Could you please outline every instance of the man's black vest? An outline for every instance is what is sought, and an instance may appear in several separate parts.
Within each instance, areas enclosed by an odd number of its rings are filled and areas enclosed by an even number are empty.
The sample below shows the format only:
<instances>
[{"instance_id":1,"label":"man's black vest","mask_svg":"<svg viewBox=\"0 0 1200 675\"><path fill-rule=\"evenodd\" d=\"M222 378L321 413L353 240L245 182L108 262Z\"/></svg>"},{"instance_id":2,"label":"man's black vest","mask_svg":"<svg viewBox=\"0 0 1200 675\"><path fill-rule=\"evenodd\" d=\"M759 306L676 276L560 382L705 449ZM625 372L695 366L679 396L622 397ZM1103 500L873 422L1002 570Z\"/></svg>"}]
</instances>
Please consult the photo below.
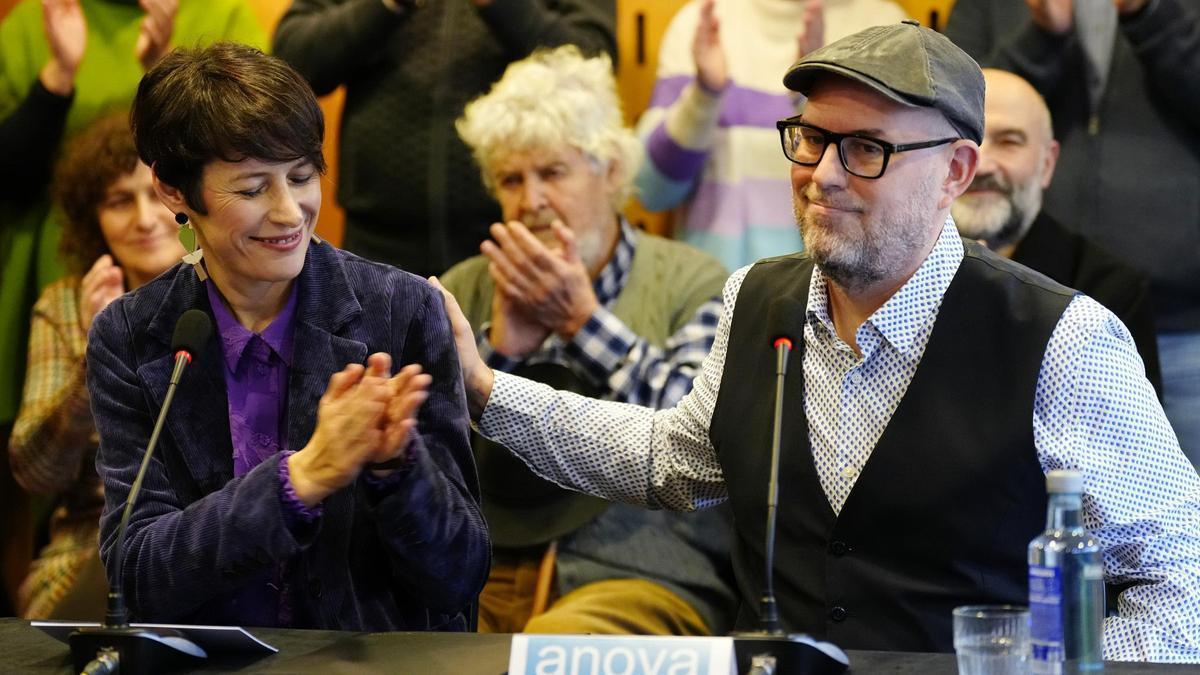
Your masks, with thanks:
<instances>
[{"instance_id":1,"label":"man's black vest","mask_svg":"<svg viewBox=\"0 0 1200 675\"><path fill-rule=\"evenodd\" d=\"M966 241L966 254L943 299L932 334L912 382L862 470L839 515L835 515L820 484L814 464L804 407L803 338L797 335L790 358L785 404L775 575L781 617L787 630L809 633L848 649L952 651L951 611L954 606L977 603L1027 604L1026 544L1043 528L1047 496L1032 436L1033 397L1046 345L1074 292ZM710 431L737 520L733 556L741 597L740 628L755 627L763 574L763 557L774 391L774 353L764 320L775 297L791 296L805 307L813 263L804 253L760 262L749 271L739 292L724 370Z\"/></svg>"}]
</instances>

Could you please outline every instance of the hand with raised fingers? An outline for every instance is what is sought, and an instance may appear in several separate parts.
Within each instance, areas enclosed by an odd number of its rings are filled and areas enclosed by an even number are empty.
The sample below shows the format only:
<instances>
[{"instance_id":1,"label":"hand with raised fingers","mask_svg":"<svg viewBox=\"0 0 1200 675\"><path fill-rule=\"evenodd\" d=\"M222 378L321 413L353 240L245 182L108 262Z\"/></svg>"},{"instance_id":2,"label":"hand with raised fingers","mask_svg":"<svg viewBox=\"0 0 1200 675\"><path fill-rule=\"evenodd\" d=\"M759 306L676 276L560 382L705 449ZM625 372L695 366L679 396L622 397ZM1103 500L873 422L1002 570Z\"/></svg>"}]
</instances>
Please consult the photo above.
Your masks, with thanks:
<instances>
[{"instance_id":1,"label":"hand with raised fingers","mask_svg":"<svg viewBox=\"0 0 1200 675\"><path fill-rule=\"evenodd\" d=\"M382 443L376 450L371 461L374 464L386 463L395 464L406 458L412 436L417 426L417 415L421 406L428 397L428 390L433 378L424 372L419 364L408 364L388 380L390 396L382 426ZM388 356L385 354L375 354L372 358L380 356ZM376 475L382 475L384 471L376 471ZM389 469L397 468L389 465ZM388 367L391 361L389 356Z\"/></svg>"},{"instance_id":2,"label":"hand with raised fingers","mask_svg":"<svg viewBox=\"0 0 1200 675\"><path fill-rule=\"evenodd\" d=\"M1113 0L1119 15L1126 16L1135 14L1147 5L1150 0Z\"/></svg>"},{"instance_id":3,"label":"hand with raised fingers","mask_svg":"<svg viewBox=\"0 0 1200 675\"><path fill-rule=\"evenodd\" d=\"M503 293L495 292L492 299L492 311L488 335L488 339L494 349L508 358L520 358L538 350L550 334L549 330L534 318L527 315Z\"/></svg>"},{"instance_id":4,"label":"hand with raised fingers","mask_svg":"<svg viewBox=\"0 0 1200 675\"><path fill-rule=\"evenodd\" d=\"M390 366L390 358L382 365L374 356L369 369L360 364L350 364L331 377L329 384L319 403L316 429L305 447L288 458L290 479L297 497L308 506L317 504L330 494L354 481L368 463L372 462L384 445L387 409L392 394L386 372L380 365Z\"/></svg>"},{"instance_id":5,"label":"hand with raised fingers","mask_svg":"<svg viewBox=\"0 0 1200 675\"><path fill-rule=\"evenodd\" d=\"M1074 24L1073 7L1073 0L1026 0L1033 22L1040 28L1048 33L1061 36L1072 30Z\"/></svg>"},{"instance_id":6,"label":"hand with raised fingers","mask_svg":"<svg viewBox=\"0 0 1200 675\"><path fill-rule=\"evenodd\" d=\"M542 326L569 341L599 307L588 269L578 255L574 233L558 219L551 226L561 248L556 252L545 245L522 224L514 221L506 225L496 224L491 227L492 241L483 242L481 249L491 262L489 269L497 290L522 313L537 320Z\"/></svg>"},{"instance_id":7,"label":"hand with raised fingers","mask_svg":"<svg viewBox=\"0 0 1200 675\"><path fill-rule=\"evenodd\" d=\"M704 0L701 6L699 20L693 40L692 51L698 82L702 88L710 93L716 94L724 90L728 83L728 66L724 50L721 43L719 21L714 12L714 0Z\"/></svg>"},{"instance_id":8,"label":"hand with raised fingers","mask_svg":"<svg viewBox=\"0 0 1200 675\"><path fill-rule=\"evenodd\" d=\"M86 21L78 0L42 0L42 10L45 33L50 54L50 59L39 72L39 80L48 91L64 97L70 94L74 88L75 78L86 49L87 34Z\"/></svg>"},{"instance_id":9,"label":"hand with raised fingers","mask_svg":"<svg viewBox=\"0 0 1200 675\"><path fill-rule=\"evenodd\" d=\"M125 292L123 273L120 267L116 266L111 255L105 254L100 256L80 281L79 322L84 331L88 331L96 315Z\"/></svg>"},{"instance_id":10,"label":"hand with raised fingers","mask_svg":"<svg viewBox=\"0 0 1200 675\"><path fill-rule=\"evenodd\" d=\"M804 9L802 30L797 34L798 59L803 57L824 45L825 39L824 12L823 0L807 0Z\"/></svg>"},{"instance_id":11,"label":"hand with raised fingers","mask_svg":"<svg viewBox=\"0 0 1200 675\"><path fill-rule=\"evenodd\" d=\"M144 71L148 71L170 49L170 41L173 31L175 18L178 7L178 0L139 0L139 4L146 13L141 22L135 49L135 54Z\"/></svg>"}]
</instances>

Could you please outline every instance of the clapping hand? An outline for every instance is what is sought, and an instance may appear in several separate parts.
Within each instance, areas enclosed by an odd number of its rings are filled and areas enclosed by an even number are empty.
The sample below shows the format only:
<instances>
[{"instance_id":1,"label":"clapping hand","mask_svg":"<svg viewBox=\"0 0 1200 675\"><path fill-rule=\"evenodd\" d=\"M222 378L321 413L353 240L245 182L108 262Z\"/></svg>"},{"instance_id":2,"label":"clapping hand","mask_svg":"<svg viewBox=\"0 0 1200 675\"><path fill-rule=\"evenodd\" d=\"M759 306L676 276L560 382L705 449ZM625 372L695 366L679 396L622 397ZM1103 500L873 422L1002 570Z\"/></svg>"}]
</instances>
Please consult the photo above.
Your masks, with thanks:
<instances>
[{"instance_id":1,"label":"clapping hand","mask_svg":"<svg viewBox=\"0 0 1200 675\"><path fill-rule=\"evenodd\" d=\"M714 94L722 91L728 83L728 69L725 54L720 40L719 23L714 11L714 0L705 0L701 5L699 19L693 40L692 51L698 82L703 89Z\"/></svg>"},{"instance_id":2,"label":"clapping hand","mask_svg":"<svg viewBox=\"0 0 1200 675\"><path fill-rule=\"evenodd\" d=\"M178 0L139 0L139 5L146 13L141 22L135 49L135 54L144 71L148 71L169 49L169 45L173 30L175 17L178 7Z\"/></svg>"},{"instance_id":3,"label":"clapping hand","mask_svg":"<svg viewBox=\"0 0 1200 675\"><path fill-rule=\"evenodd\" d=\"M47 90L57 95L65 97L73 90L75 77L85 52L87 35L86 20L77 0L42 0L42 10L45 33L50 53L50 59L43 67L39 74L39 80Z\"/></svg>"},{"instance_id":4,"label":"clapping hand","mask_svg":"<svg viewBox=\"0 0 1200 675\"><path fill-rule=\"evenodd\" d=\"M1026 0L1033 22L1044 31L1054 35L1064 35L1072 29L1074 21L1073 16L1073 0Z\"/></svg>"},{"instance_id":5,"label":"clapping hand","mask_svg":"<svg viewBox=\"0 0 1200 675\"><path fill-rule=\"evenodd\" d=\"M798 59L803 57L824 45L825 36L823 0L807 0L804 8L802 29L797 35Z\"/></svg>"},{"instance_id":6,"label":"clapping hand","mask_svg":"<svg viewBox=\"0 0 1200 675\"><path fill-rule=\"evenodd\" d=\"M426 398L431 377L422 373L419 365L407 365L393 377L388 377L392 363L391 356L377 352L368 358L367 366L352 363L333 375L319 403L316 428L308 444L289 458L289 476L296 495L305 504L311 506L355 480L361 472L371 464L403 457L416 422L416 413Z\"/></svg>"},{"instance_id":7,"label":"clapping hand","mask_svg":"<svg viewBox=\"0 0 1200 675\"><path fill-rule=\"evenodd\" d=\"M494 224L491 229L492 241L483 242L481 249L490 262L489 269L497 291L524 316L533 318L545 328L569 341L599 306L588 269L576 251L575 234L558 219L550 225L562 250L551 250L522 223Z\"/></svg>"},{"instance_id":8,"label":"clapping hand","mask_svg":"<svg viewBox=\"0 0 1200 675\"><path fill-rule=\"evenodd\" d=\"M99 257L80 282L79 322L84 331L88 331L96 315L125 292L123 272L114 262L111 255L106 254Z\"/></svg>"},{"instance_id":9,"label":"clapping hand","mask_svg":"<svg viewBox=\"0 0 1200 675\"><path fill-rule=\"evenodd\" d=\"M1064 35L1073 29L1074 23L1074 0L1026 0L1034 23L1045 31L1054 35ZM1148 0L1112 0L1119 15L1124 16L1135 14L1147 4Z\"/></svg>"}]
</instances>

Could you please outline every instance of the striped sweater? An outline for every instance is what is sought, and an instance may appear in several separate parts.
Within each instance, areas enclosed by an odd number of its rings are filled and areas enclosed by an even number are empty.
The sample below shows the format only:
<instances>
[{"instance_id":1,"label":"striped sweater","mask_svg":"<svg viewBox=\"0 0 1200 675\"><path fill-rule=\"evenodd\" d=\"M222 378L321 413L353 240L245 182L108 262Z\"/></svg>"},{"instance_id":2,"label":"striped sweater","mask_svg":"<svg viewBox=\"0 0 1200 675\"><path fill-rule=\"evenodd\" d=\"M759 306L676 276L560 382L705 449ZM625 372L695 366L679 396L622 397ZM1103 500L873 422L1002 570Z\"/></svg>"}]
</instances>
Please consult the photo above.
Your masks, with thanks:
<instances>
[{"instance_id":1,"label":"striped sweater","mask_svg":"<svg viewBox=\"0 0 1200 675\"><path fill-rule=\"evenodd\" d=\"M674 15L661 44L657 79L650 106L637 125L647 153L636 181L641 202L651 210L676 209L677 236L718 258L729 269L737 269L760 258L797 251L802 246L791 208L789 164L781 152L775 121L796 114L801 97L783 88L781 77L798 56L797 35L802 28L804 0L717 0L716 9L731 83L718 95L709 94L697 85L691 47L699 16L700 2L693 0ZM890 23L908 18L892 0L825 0L824 23L827 43L872 25Z\"/></svg>"}]
</instances>

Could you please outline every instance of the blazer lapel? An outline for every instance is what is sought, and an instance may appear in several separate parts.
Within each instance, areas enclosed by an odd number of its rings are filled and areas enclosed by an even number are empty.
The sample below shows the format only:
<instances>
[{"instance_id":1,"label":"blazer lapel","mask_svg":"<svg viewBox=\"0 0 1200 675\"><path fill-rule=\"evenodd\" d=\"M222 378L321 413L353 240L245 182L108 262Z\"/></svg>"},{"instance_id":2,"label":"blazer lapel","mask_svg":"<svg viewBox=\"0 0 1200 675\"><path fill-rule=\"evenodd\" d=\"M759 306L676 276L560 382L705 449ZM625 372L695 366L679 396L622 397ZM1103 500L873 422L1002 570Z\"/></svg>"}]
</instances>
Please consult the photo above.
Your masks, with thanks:
<instances>
[{"instance_id":1,"label":"blazer lapel","mask_svg":"<svg viewBox=\"0 0 1200 675\"><path fill-rule=\"evenodd\" d=\"M193 499L218 489L232 478L232 446L228 418L228 406L218 337L210 336L201 354L185 372L177 388L164 427L178 452L173 454L165 447L160 455L177 483L183 478L178 472L187 471L200 492ZM175 360L170 351L170 342L175 323L186 310L196 308L212 315L203 286L189 266L184 265L176 270L174 282L146 327L147 355L160 354L137 368L142 384L152 400L156 410L161 410Z\"/></svg>"},{"instance_id":2,"label":"blazer lapel","mask_svg":"<svg viewBox=\"0 0 1200 675\"><path fill-rule=\"evenodd\" d=\"M294 332L294 344L287 405L288 449L299 450L307 443L315 429L319 400L325 391L330 377L350 363L366 364L367 344L350 337L351 323L361 313L361 306L352 290L337 250L327 244L312 244L309 249L307 259L299 277L298 302Z\"/></svg>"},{"instance_id":3,"label":"blazer lapel","mask_svg":"<svg viewBox=\"0 0 1200 675\"><path fill-rule=\"evenodd\" d=\"M165 430L170 433L182 462L203 495L217 490L233 477L232 444L228 419L228 408L221 356L216 340L210 338L201 358L197 359L184 374L177 388L165 424ZM144 365L139 371L144 387L151 393L157 410L161 408L174 364L173 356L167 355ZM168 461L168 467L175 463Z\"/></svg>"}]
</instances>

